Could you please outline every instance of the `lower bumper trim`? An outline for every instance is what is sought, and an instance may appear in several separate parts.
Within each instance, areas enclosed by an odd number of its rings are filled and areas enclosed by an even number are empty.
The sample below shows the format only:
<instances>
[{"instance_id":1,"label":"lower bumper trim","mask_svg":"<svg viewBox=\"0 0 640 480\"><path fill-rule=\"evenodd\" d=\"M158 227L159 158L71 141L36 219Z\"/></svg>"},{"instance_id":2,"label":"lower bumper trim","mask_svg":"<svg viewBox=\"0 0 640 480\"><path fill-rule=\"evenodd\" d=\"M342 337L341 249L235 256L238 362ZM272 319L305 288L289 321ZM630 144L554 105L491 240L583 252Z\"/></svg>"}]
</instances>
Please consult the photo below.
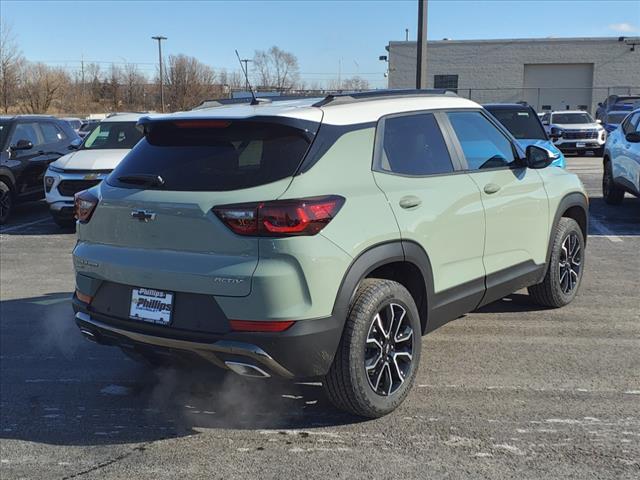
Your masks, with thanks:
<instances>
[{"instance_id":1,"label":"lower bumper trim","mask_svg":"<svg viewBox=\"0 0 640 480\"><path fill-rule=\"evenodd\" d=\"M83 334L87 336L86 332L92 334L99 343L100 331L123 337L133 342L195 353L206 360L219 366L226 367L224 363L219 359L217 354L225 354L238 356L250 359L260 364L279 376L286 378L293 378L294 376L291 372L277 362L266 352L258 346L242 342L227 340L220 340L210 343L197 342L163 337L125 330L93 319L89 314L82 312L77 312L75 318Z\"/></svg>"}]
</instances>

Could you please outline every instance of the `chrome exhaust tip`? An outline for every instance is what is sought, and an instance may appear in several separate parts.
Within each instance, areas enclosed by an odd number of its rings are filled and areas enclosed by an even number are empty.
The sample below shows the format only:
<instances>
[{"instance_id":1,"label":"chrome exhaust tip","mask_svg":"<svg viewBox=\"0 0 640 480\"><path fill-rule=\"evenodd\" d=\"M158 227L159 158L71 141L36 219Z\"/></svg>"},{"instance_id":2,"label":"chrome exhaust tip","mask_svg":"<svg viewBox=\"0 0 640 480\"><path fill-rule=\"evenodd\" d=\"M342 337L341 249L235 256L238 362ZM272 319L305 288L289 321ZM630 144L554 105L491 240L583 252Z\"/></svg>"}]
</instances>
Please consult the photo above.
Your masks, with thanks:
<instances>
[{"instance_id":1,"label":"chrome exhaust tip","mask_svg":"<svg viewBox=\"0 0 640 480\"><path fill-rule=\"evenodd\" d=\"M86 329L81 328L80 331L84 337L90 341L97 343L97 336L92 332Z\"/></svg>"},{"instance_id":2,"label":"chrome exhaust tip","mask_svg":"<svg viewBox=\"0 0 640 480\"><path fill-rule=\"evenodd\" d=\"M229 361L224 361L225 365L231 370L235 373L245 377L260 378L269 378L271 375L266 372L258 367L254 365L239 362Z\"/></svg>"}]
</instances>

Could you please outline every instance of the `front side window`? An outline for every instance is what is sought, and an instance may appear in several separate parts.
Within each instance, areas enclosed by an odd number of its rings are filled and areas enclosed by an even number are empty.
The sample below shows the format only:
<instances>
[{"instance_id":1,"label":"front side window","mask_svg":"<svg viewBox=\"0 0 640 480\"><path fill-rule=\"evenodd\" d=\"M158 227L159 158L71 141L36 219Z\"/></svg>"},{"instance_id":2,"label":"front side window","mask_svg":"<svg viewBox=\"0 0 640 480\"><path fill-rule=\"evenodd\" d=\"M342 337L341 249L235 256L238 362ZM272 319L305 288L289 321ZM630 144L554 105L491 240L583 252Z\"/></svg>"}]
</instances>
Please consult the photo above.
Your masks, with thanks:
<instances>
[{"instance_id":1,"label":"front side window","mask_svg":"<svg viewBox=\"0 0 640 480\"><path fill-rule=\"evenodd\" d=\"M443 136L434 115L430 113L409 115L386 118L383 125L383 136L382 147L377 157L377 170L405 175L420 176L453 172L453 165Z\"/></svg>"},{"instance_id":2,"label":"front side window","mask_svg":"<svg viewBox=\"0 0 640 480\"><path fill-rule=\"evenodd\" d=\"M515 159L514 151L511 143L508 138L481 113L476 111L465 111L461 112L449 112L448 117L462 148L465 157L470 170L505 167L510 166Z\"/></svg>"},{"instance_id":3,"label":"front side window","mask_svg":"<svg viewBox=\"0 0 640 480\"><path fill-rule=\"evenodd\" d=\"M532 110L524 108L492 108L490 107L486 109L517 139L533 139L546 140L547 138L545 133L536 114Z\"/></svg>"},{"instance_id":4,"label":"front side window","mask_svg":"<svg viewBox=\"0 0 640 480\"><path fill-rule=\"evenodd\" d=\"M582 124L595 123L592 117L587 113L579 113L556 113L552 115L551 123L558 124Z\"/></svg>"},{"instance_id":5,"label":"front side window","mask_svg":"<svg viewBox=\"0 0 640 480\"><path fill-rule=\"evenodd\" d=\"M11 145L15 145L21 140L26 140L31 142L33 146L37 146L41 144L40 137L38 133L38 125L35 123L18 123L15 128L12 138Z\"/></svg>"},{"instance_id":6,"label":"front side window","mask_svg":"<svg viewBox=\"0 0 640 480\"><path fill-rule=\"evenodd\" d=\"M631 115L623 122L622 127L625 135L638 131L640 131L640 112Z\"/></svg>"},{"instance_id":7,"label":"front side window","mask_svg":"<svg viewBox=\"0 0 640 480\"><path fill-rule=\"evenodd\" d=\"M142 137L142 132L136 128L136 122L110 122L106 121L99 124L87 137L81 149L130 149L134 147Z\"/></svg>"}]
</instances>

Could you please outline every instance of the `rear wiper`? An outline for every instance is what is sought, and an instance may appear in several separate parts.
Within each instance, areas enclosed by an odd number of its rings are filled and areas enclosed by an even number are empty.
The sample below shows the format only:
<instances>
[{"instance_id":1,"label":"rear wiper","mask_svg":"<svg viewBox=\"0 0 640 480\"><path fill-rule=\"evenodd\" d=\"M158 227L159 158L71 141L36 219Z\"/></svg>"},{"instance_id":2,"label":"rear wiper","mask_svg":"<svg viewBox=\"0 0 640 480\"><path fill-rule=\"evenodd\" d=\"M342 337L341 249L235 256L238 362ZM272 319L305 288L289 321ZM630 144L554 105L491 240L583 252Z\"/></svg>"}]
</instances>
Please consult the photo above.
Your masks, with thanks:
<instances>
[{"instance_id":1,"label":"rear wiper","mask_svg":"<svg viewBox=\"0 0 640 480\"><path fill-rule=\"evenodd\" d=\"M161 176L152 174L131 174L117 177L118 180L123 183L127 183L137 185L160 187L164 186L165 182Z\"/></svg>"}]
</instances>

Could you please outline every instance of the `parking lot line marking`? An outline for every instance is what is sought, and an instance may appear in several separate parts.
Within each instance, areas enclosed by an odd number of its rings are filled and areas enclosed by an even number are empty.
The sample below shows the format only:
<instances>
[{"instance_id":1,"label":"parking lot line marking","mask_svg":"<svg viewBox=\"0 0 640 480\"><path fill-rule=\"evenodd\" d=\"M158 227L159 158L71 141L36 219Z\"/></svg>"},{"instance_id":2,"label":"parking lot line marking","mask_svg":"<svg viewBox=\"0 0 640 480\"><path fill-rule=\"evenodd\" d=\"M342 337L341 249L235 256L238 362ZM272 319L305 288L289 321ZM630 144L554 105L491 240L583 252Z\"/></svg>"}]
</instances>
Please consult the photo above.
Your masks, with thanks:
<instances>
[{"instance_id":1,"label":"parking lot line marking","mask_svg":"<svg viewBox=\"0 0 640 480\"><path fill-rule=\"evenodd\" d=\"M591 215L590 221L591 225L603 236L613 242L623 242L622 238L616 235L606 226Z\"/></svg>"},{"instance_id":2,"label":"parking lot line marking","mask_svg":"<svg viewBox=\"0 0 640 480\"><path fill-rule=\"evenodd\" d=\"M16 225L8 228L4 228L0 230L0 234L2 234L13 231L23 228L38 224L43 223L50 220L49 217L46 217L35 221L23 224Z\"/></svg>"}]
</instances>

